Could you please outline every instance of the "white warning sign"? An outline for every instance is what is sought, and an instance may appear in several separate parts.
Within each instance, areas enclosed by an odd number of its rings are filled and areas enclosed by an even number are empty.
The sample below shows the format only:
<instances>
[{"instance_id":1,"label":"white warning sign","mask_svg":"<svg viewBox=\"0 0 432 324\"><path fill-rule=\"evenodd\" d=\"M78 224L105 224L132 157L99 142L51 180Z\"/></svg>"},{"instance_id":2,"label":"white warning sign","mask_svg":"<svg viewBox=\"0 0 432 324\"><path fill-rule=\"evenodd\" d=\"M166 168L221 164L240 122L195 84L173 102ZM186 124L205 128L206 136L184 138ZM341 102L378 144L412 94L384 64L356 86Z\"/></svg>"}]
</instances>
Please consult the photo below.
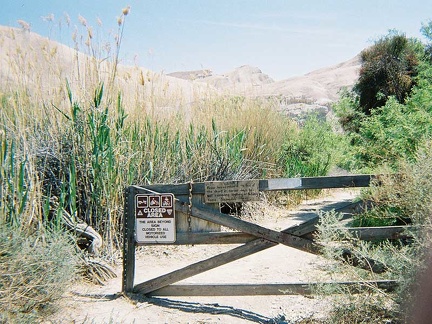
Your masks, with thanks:
<instances>
[{"instance_id":1,"label":"white warning sign","mask_svg":"<svg viewBox=\"0 0 432 324\"><path fill-rule=\"evenodd\" d=\"M175 199L173 194L166 193L168 194L136 194L135 199L136 236L136 243L174 243L176 239L175 212Z\"/></svg>"}]
</instances>

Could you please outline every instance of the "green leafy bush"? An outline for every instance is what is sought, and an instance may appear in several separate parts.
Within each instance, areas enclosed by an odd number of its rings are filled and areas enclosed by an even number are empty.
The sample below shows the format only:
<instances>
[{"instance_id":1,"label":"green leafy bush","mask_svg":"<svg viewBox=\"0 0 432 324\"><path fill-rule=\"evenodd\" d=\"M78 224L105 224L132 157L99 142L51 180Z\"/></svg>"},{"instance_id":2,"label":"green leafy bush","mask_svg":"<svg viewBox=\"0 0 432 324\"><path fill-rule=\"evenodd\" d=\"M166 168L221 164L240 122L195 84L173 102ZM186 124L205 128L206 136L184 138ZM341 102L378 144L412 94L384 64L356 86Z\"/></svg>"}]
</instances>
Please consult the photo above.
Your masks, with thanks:
<instances>
[{"instance_id":1,"label":"green leafy bush","mask_svg":"<svg viewBox=\"0 0 432 324\"><path fill-rule=\"evenodd\" d=\"M371 115L360 123L358 134L353 135L353 139L356 149L357 158L361 160L365 165L370 166L387 164L396 168L400 161L408 160L412 160L417 152L418 146L422 139L430 133L432 129L432 115L421 109L415 109L408 105L401 104L393 97L387 101L385 105L372 111Z\"/></svg>"},{"instance_id":2,"label":"green leafy bush","mask_svg":"<svg viewBox=\"0 0 432 324\"><path fill-rule=\"evenodd\" d=\"M279 163L285 177L303 177L322 176L327 175L329 170L338 160L342 139L338 134L334 132L330 124L319 120L314 116L310 116L306 121L303 127L294 129L286 135L279 158Z\"/></svg>"},{"instance_id":3,"label":"green leafy bush","mask_svg":"<svg viewBox=\"0 0 432 324\"><path fill-rule=\"evenodd\" d=\"M432 66L426 62L419 65L420 71L416 79L417 85L413 88L411 93L404 103L400 103L395 97L389 97L383 106L371 110L368 116L358 110L358 101L353 93L346 93L334 107L337 115L350 139L354 159L351 165L356 168L376 168L383 165L387 165L396 170L401 162L414 159L420 144L431 137L432 133Z\"/></svg>"}]
</instances>

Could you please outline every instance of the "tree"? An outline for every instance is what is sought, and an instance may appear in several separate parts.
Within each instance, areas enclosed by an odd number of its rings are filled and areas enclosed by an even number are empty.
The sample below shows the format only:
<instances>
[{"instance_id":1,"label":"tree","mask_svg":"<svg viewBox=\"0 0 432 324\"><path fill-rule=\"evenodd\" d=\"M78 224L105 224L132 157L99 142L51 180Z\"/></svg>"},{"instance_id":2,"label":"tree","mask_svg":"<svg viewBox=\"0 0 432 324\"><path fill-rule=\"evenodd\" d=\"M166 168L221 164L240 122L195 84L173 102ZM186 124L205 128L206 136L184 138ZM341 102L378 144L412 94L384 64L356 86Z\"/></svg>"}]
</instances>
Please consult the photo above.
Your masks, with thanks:
<instances>
[{"instance_id":1,"label":"tree","mask_svg":"<svg viewBox=\"0 0 432 324\"><path fill-rule=\"evenodd\" d=\"M393 96L402 104L415 84L416 68L419 62L419 56L423 51L422 45L417 41L412 39L408 39L405 35L392 30L388 35L381 38L372 46L361 52L361 67L359 79L354 88L354 92L358 95L360 110L366 115L370 115L372 110L385 104L388 98Z\"/></svg>"}]
</instances>

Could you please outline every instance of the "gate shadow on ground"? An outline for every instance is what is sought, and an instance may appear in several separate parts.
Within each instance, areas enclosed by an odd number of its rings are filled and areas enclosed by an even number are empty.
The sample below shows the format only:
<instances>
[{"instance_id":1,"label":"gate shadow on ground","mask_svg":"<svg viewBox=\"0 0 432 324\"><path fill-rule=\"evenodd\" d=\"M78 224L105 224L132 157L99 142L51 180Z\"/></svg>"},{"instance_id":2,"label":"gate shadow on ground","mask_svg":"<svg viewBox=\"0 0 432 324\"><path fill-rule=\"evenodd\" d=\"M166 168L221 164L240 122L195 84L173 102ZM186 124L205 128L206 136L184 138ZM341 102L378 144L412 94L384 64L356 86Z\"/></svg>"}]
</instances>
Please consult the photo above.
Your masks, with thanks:
<instances>
[{"instance_id":1,"label":"gate shadow on ground","mask_svg":"<svg viewBox=\"0 0 432 324\"><path fill-rule=\"evenodd\" d=\"M207 304L175 300L164 298L146 297L140 296L133 296L132 299L141 303L146 303L162 307L179 310L184 312L197 314L198 313L216 315L226 315L258 323L282 323L285 319L283 315L272 318L250 311L230 306L221 305L217 303L211 304Z\"/></svg>"},{"instance_id":2,"label":"gate shadow on ground","mask_svg":"<svg viewBox=\"0 0 432 324\"><path fill-rule=\"evenodd\" d=\"M167 298L146 297L142 295L132 294L126 297L133 302L141 303L145 303L153 305L195 314L200 313L214 315L226 315L256 323L265 323L272 324L285 323L285 317L282 315L272 318L253 312L235 307L219 305L218 303L208 304L167 299ZM85 294L77 292L73 292L74 295L92 300L96 300L100 302L108 302L125 296L121 293L111 294Z\"/></svg>"}]
</instances>

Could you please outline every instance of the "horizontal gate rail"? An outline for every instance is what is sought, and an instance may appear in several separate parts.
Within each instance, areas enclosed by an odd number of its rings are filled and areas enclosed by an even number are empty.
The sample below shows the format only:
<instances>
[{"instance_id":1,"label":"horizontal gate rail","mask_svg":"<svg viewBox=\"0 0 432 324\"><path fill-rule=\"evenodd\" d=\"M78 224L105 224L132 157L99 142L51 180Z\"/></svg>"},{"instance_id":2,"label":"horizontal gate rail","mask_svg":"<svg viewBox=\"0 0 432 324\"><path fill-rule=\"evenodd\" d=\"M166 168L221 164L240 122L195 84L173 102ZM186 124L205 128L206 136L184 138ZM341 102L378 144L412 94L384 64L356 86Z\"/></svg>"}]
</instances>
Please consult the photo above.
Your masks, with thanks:
<instances>
[{"instance_id":1,"label":"horizontal gate rail","mask_svg":"<svg viewBox=\"0 0 432 324\"><path fill-rule=\"evenodd\" d=\"M395 240L396 239L401 239L410 237L407 231L413 227L405 224L404 226L391 226L369 227L349 227L344 229L348 231L354 236L359 239L367 241L372 241L376 240L389 239Z\"/></svg>"},{"instance_id":2,"label":"horizontal gate rail","mask_svg":"<svg viewBox=\"0 0 432 324\"><path fill-rule=\"evenodd\" d=\"M213 232L191 233L186 232L182 233L177 233L177 239L175 243L177 245L197 245L201 244L205 245L220 244L243 244L251 241L257 238L255 235L241 232ZM340 229L350 232L355 237L361 240L370 241L386 239L396 240L397 239L409 238L411 236L405 232L412 227L405 224L405 226L391 226L369 227L345 227ZM298 234L293 230L293 235L302 237L307 235L315 230L315 226L311 226ZM144 245L161 245L157 243L150 243ZM136 244L140 246L145 244Z\"/></svg>"},{"instance_id":3,"label":"horizontal gate rail","mask_svg":"<svg viewBox=\"0 0 432 324\"><path fill-rule=\"evenodd\" d=\"M314 177L293 178L263 179L259 180L259 191L273 191L317 189L347 188L354 187L368 187L373 179L378 177L374 175L352 175L350 176L336 176ZM165 184L159 185L146 185L145 188L158 192L167 192L172 193L175 195L189 195L189 184L173 184L169 185ZM193 184L193 189L192 194L205 194L205 182L197 182Z\"/></svg>"}]
</instances>

